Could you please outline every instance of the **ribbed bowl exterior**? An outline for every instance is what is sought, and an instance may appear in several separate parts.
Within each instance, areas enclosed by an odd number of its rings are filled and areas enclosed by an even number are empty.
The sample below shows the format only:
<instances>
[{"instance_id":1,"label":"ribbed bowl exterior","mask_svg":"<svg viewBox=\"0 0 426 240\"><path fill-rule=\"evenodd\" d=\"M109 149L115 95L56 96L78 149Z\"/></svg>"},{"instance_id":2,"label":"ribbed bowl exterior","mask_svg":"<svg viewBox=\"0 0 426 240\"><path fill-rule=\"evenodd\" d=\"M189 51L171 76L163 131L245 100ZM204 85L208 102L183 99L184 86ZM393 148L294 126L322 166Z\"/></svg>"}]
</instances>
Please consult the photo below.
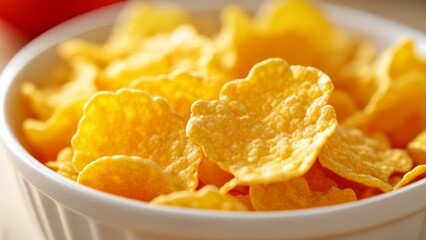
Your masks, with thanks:
<instances>
[{"instance_id":1,"label":"ribbed bowl exterior","mask_svg":"<svg viewBox=\"0 0 426 240\"><path fill-rule=\"evenodd\" d=\"M96 219L89 217L75 209L70 209L58 202L53 197L48 196L26 179L18 172L16 172L19 183L26 202L30 209L44 237L48 240L83 240L87 239L94 240L162 240L189 239L191 238L178 238L175 236L167 236L167 226L164 227L164 236L155 236L145 232L141 232L124 227L114 226L104 222L102 219ZM302 238L309 240L380 240L422 240L426 239L426 211L422 211L398 220L376 227L348 233L343 235L335 236L307 238ZM223 239L245 239L239 237L234 233L229 233L229 235ZM206 236L202 238L197 237L192 239L219 239ZM265 237L264 239L289 239L287 238L271 238ZM306 230L309 231L309 226L306 226ZM402 203L400 207L404 207Z\"/></svg>"},{"instance_id":2,"label":"ribbed bowl exterior","mask_svg":"<svg viewBox=\"0 0 426 240\"><path fill-rule=\"evenodd\" d=\"M156 240L177 239L172 237L153 236L146 233L141 233L121 227L113 226L100 220L89 217L75 209L70 209L53 198L45 194L39 189L26 179L18 172L16 172L19 184L27 205L28 206L39 229L46 240L122 240L134 240L139 239Z\"/></svg>"}]
</instances>

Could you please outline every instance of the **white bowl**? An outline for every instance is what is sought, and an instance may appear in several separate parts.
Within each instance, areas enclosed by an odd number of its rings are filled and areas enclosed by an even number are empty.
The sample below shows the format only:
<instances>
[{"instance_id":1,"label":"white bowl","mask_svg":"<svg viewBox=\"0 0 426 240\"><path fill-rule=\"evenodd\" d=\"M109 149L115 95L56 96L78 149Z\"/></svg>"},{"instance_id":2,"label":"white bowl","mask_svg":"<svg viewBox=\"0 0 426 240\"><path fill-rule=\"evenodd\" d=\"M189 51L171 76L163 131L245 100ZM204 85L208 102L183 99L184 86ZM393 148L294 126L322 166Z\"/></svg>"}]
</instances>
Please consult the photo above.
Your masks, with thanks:
<instances>
[{"instance_id":1,"label":"white bowl","mask_svg":"<svg viewBox=\"0 0 426 240\"><path fill-rule=\"evenodd\" d=\"M25 116L19 89L22 82L40 80L44 73L60 60L55 51L56 44L66 39L77 36L99 41L105 38L116 15L122 6L118 4L77 18L59 26L44 34L29 44L17 54L4 71L0 81L0 130L1 136L8 150L8 157L13 163L26 201L33 213L46 239L56 240L69 239L75 240L94 239L224 239L365 239L400 239L411 240L426 239L426 180L414 183L400 190L353 203L323 208L282 212L260 213L234 213L158 207L92 190L56 174L34 159L24 148L26 142L22 140L21 124ZM327 5L325 7L329 15L339 26L372 39L381 47L388 46L402 36L410 36L423 45L421 51L426 52L426 35L402 25L365 13L337 6ZM214 2L193 5L193 0L185 5L190 11L200 12L204 9L210 11L218 8Z\"/></svg>"}]
</instances>

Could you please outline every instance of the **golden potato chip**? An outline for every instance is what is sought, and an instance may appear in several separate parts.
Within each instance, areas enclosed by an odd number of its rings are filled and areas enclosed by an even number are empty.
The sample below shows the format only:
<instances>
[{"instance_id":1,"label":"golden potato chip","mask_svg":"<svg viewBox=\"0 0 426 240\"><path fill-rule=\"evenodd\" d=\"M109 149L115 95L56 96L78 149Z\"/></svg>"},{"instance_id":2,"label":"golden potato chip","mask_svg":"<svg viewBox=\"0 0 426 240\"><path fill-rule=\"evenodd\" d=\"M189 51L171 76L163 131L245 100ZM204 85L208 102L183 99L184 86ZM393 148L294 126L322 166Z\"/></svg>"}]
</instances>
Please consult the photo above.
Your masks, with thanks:
<instances>
[{"instance_id":1,"label":"golden potato chip","mask_svg":"<svg viewBox=\"0 0 426 240\"><path fill-rule=\"evenodd\" d=\"M384 95L373 104L367 106L361 113L357 114L345 121L345 124L359 128L368 134L376 132L380 132L386 135L389 139L393 147L405 148L410 141L412 140L426 128L426 95L426 83L424 80L426 74L415 73L411 75L406 75L400 80L391 84Z\"/></svg>"},{"instance_id":2,"label":"golden potato chip","mask_svg":"<svg viewBox=\"0 0 426 240\"><path fill-rule=\"evenodd\" d=\"M168 195L159 196L151 201L151 204L160 205L172 206L177 207L183 207L201 209L217 210L236 211L247 211L248 209L245 204L241 202L236 198L232 196L220 193L216 187L211 185L208 185L196 192L192 191L175 192Z\"/></svg>"},{"instance_id":3,"label":"golden potato chip","mask_svg":"<svg viewBox=\"0 0 426 240\"><path fill-rule=\"evenodd\" d=\"M94 83L98 73L97 67L91 62L82 58L76 58L71 61L71 74L65 83L58 86L39 88L29 82L24 83L22 86L23 95L27 97L30 101L30 103L40 120L45 120L51 117L51 116L55 111L58 106L68 104L75 101L78 99L87 98L97 90Z\"/></svg>"},{"instance_id":4,"label":"golden potato chip","mask_svg":"<svg viewBox=\"0 0 426 240\"><path fill-rule=\"evenodd\" d=\"M67 147L63 149L58 153L58 155L56 161L50 161L45 164L48 167L59 174L68 178L72 180L76 181L78 176L78 172L75 169L72 161L73 151L71 147Z\"/></svg>"},{"instance_id":5,"label":"golden potato chip","mask_svg":"<svg viewBox=\"0 0 426 240\"><path fill-rule=\"evenodd\" d=\"M315 162L315 163L303 177L305 178L309 185L310 190L315 191L319 191L324 192L329 190L333 187L337 187L338 186L336 182L329 176L328 175L328 169L325 168L320 165L318 161Z\"/></svg>"},{"instance_id":6,"label":"golden potato chip","mask_svg":"<svg viewBox=\"0 0 426 240\"><path fill-rule=\"evenodd\" d=\"M122 58L131 54L138 49L140 43L147 38L158 33L171 31L179 25L189 22L189 16L184 9L173 3L167 3L161 7L153 5L149 3L138 1L134 1L125 5L124 9L121 11L109 37L105 44L97 44L81 39L74 39L68 40L58 46L59 52L63 58L70 59L76 56L83 56L101 65L104 65L118 58Z\"/></svg>"},{"instance_id":7,"label":"golden potato chip","mask_svg":"<svg viewBox=\"0 0 426 240\"><path fill-rule=\"evenodd\" d=\"M109 35L108 44L118 49L126 49L131 45L136 43L137 44L139 40L163 32L170 32L179 26L189 23L190 17L185 9L178 5L171 2L163 4L160 6L155 6L152 4L144 2L133 2L125 6L125 8L120 14L111 34Z\"/></svg>"},{"instance_id":8,"label":"golden potato chip","mask_svg":"<svg viewBox=\"0 0 426 240\"><path fill-rule=\"evenodd\" d=\"M346 188L352 189L355 193L358 200L363 199L377 195L383 193L382 191L377 188L373 187L366 186L362 184L349 180L335 173L328 169L323 167L318 161L305 176L304 176L309 184L311 190L316 191L327 191L334 186L340 189L348 189ZM316 177L309 176L310 172L316 173ZM392 184L391 175L389 182Z\"/></svg>"},{"instance_id":9,"label":"golden potato chip","mask_svg":"<svg viewBox=\"0 0 426 240\"><path fill-rule=\"evenodd\" d=\"M238 199L241 202L246 206L249 211L254 211L254 208L252 204L251 203L250 196L248 193L244 195L234 195L234 198Z\"/></svg>"},{"instance_id":10,"label":"golden potato chip","mask_svg":"<svg viewBox=\"0 0 426 240\"><path fill-rule=\"evenodd\" d=\"M420 134L412 141L408 144L407 150L409 154L412 158L415 163L419 165L422 164L426 164L426 130Z\"/></svg>"},{"instance_id":11,"label":"golden potato chip","mask_svg":"<svg viewBox=\"0 0 426 240\"><path fill-rule=\"evenodd\" d=\"M160 195L183 190L187 187L178 179L164 172L157 162L151 160L133 156L116 155L102 157L88 164L80 173L78 177L78 183L85 185L98 190L129 198L145 201L150 201Z\"/></svg>"},{"instance_id":12,"label":"golden potato chip","mask_svg":"<svg viewBox=\"0 0 426 240\"><path fill-rule=\"evenodd\" d=\"M107 64L115 58L121 55L123 50L118 50L118 48L107 47L106 45L102 45L92 42L88 41L84 39L74 38L76 39L70 39L63 42L58 45L58 52L60 56L64 59L71 59L75 57L83 57L89 59L97 64L102 67Z\"/></svg>"},{"instance_id":13,"label":"golden potato chip","mask_svg":"<svg viewBox=\"0 0 426 240\"><path fill-rule=\"evenodd\" d=\"M368 81L368 83L365 87L360 90L369 92L364 94L370 95L370 98L364 98L364 103L369 103L370 106L366 106L367 109L372 107L386 92L390 84L395 81L405 73L410 71L404 71L411 68L403 61L411 62L409 64L420 61L416 59L413 53L413 42L408 39L404 40L400 41L395 44L381 53L376 62L371 68L372 74L369 79L363 79ZM347 88L353 87L349 82Z\"/></svg>"},{"instance_id":14,"label":"golden potato chip","mask_svg":"<svg viewBox=\"0 0 426 240\"><path fill-rule=\"evenodd\" d=\"M28 112L34 113L33 114L36 119L42 120L46 120L51 117L54 111L54 106L50 106L47 102L45 98L45 94L37 88L37 86L30 82L26 82L22 84L21 89L22 94L27 98L29 105L28 103L28 108L32 110Z\"/></svg>"},{"instance_id":15,"label":"golden potato chip","mask_svg":"<svg viewBox=\"0 0 426 240\"><path fill-rule=\"evenodd\" d=\"M253 19L242 9L236 6L225 8L222 12L222 28L217 41L219 63L226 69L236 78L245 77L253 65L268 58L283 58L291 65L300 65L317 67L334 78L345 63L351 60L352 54L357 45L357 41L334 28L322 12L317 8L306 1L294 0L286 1L271 1L268 6L263 6Z\"/></svg>"},{"instance_id":16,"label":"golden potato chip","mask_svg":"<svg viewBox=\"0 0 426 240\"><path fill-rule=\"evenodd\" d=\"M324 192L311 190L308 183L304 177L299 177L288 181L266 184L252 185L250 188L250 196L251 202L255 210L260 211L265 211L288 210L309 208L333 205L355 201L357 200L354 192L350 189L340 189L333 186L329 190Z\"/></svg>"},{"instance_id":17,"label":"golden potato chip","mask_svg":"<svg viewBox=\"0 0 426 240\"><path fill-rule=\"evenodd\" d=\"M249 192L249 186L245 185L239 185L239 183L238 179L232 178L231 180L225 183L220 187L219 191L224 194L229 194L234 196L241 195L247 195Z\"/></svg>"},{"instance_id":18,"label":"golden potato chip","mask_svg":"<svg viewBox=\"0 0 426 240\"><path fill-rule=\"evenodd\" d=\"M31 145L35 154L40 161L50 161L55 159L60 150L70 145L71 139L76 131L78 123L82 115L84 102L86 102L86 98L81 99L75 99L74 102L70 102L56 108L53 114L48 120L44 121L33 119L26 119L23 124L23 130L26 138Z\"/></svg>"},{"instance_id":19,"label":"golden potato chip","mask_svg":"<svg viewBox=\"0 0 426 240\"><path fill-rule=\"evenodd\" d=\"M287 0L285 1L266 1L257 12L254 20L256 24L266 32L271 33L280 33L283 31L289 31L300 32L308 35L315 39L319 39L334 30L332 25L321 10L310 2L305 0ZM299 20L303 18L303 21Z\"/></svg>"},{"instance_id":20,"label":"golden potato chip","mask_svg":"<svg viewBox=\"0 0 426 240\"><path fill-rule=\"evenodd\" d=\"M356 129L349 128L342 126L338 126L336 131L323 147L319 155L319 160L321 165L329 169L342 177L367 186L376 187L385 192L391 191L392 187L388 180L393 172L405 172L412 168L412 160L405 151L397 149L391 149L382 143L374 139L366 137L362 132Z\"/></svg>"},{"instance_id":21,"label":"golden potato chip","mask_svg":"<svg viewBox=\"0 0 426 240\"><path fill-rule=\"evenodd\" d=\"M130 88L140 89L148 92L154 96L162 96L168 100L174 110L181 114L185 119L189 119L190 115L190 108L193 102L199 99L209 100L218 98L223 82L211 80L199 75L184 73L177 73L179 74L157 76L153 77L145 77L135 80L130 84Z\"/></svg>"},{"instance_id":22,"label":"golden potato chip","mask_svg":"<svg viewBox=\"0 0 426 240\"><path fill-rule=\"evenodd\" d=\"M367 41L360 41L356 46L350 58L340 67L336 68L334 75L331 75L335 88L347 94L351 98L358 108L362 108L366 106L377 89L379 84L374 77L374 63L377 54L375 45Z\"/></svg>"},{"instance_id":23,"label":"golden potato chip","mask_svg":"<svg viewBox=\"0 0 426 240\"><path fill-rule=\"evenodd\" d=\"M168 174L175 176L184 181L189 189L193 189L197 186L198 180L197 172L199 163L203 157L201 149L185 137L185 120L175 112L171 111L169 104L162 98L152 97L145 92L134 89L122 89L116 92L99 92L90 99L84 108L83 117L79 124L77 132L71 143L74 150L73 162L77 170L81 171L88 164L98 158L105 156L121 155L138 156L156 161L164 170Z\"/></svg>"},{"instance_id":24,"label":"golden potato chip","mask_svg":"<svg viewBox=\"0 0 426 240\"><path fill-rule=\"evenodd\" d=\"M27 102L25 104L25 109L28 114L30 118L34 118L40 120L46 120L51 117L55 106L51 106L52 102L47 101L47 96L54 95L59 88L70 80L73 70L72 68L73 64L66 62L57 65L45 72L46 74L40 82L24 82L21 86L21 93ZM60 104L58 103L52 103L55 104Z\"/></svg>"},{"instance_id":25,"label":"golden potato chip","mask_svg":"<svg viewBox=\"0 0 426 240\"><path fill-rule=\"evenodd\" d=\"M359 128L368 134L376 132L381 132L389 138L393 147L403 148L421 132L426 128L426 87L426 83L424 80L426 76L426 60L421 58L415 54L412 40L405 40L388 49L381 57L378 63L376 77L379 85L377 90L364 110L345 121L345 124Z\"/></svg>"},{"instance_id":26,"label":"golden potato chip","mask_svg":"<svg viewBox=\"0 0 426 240\"><path fill-rule=\"evenodd\" d=\"M344 91L340 90L334 90L330 97L329 102L330 105L332 105L336 112L337 119L340 123L341 122L349 117L353 114L357 112L359 109L356 103L349 94Z\"/></svg>"},{"instance_id":27,"label":"golden potato chip","mask_svg":"<svg viewBox=\"0 0 426 240\"><path fill-rule=\"evenodd\" d=\"M320 60L320 54L311 41L307 38L291 31L289 32L285 31L278 34L268 34L267 30L257 28L245 11L238 7L234 6L227 8L222 11L222 30L218 38L218 46L220 54L218 57L223 59L224 68L231 72L234 78L245 77L253 65L268 58L275 57L282 57L291 64L300 64L310 66L316 66Z\"/></svg>"},{"instance_id":28,"label":"golden potato chip","mask_svg":"<svg viewBox=\"0 0 426 240\"><path fill-rule=\"evenodd\" d=\"M97 83L101 89L112 90L116 90L122 87L127 87L134 79L145 76L151 76L174 73L172 72L193 71L203 73L209 73L209 61L213 53L213 45L210 39L197 33L194 27L188 25L184 25L176 29L172 32L159 34L147 39L141 45L139 50L126 58L115 60L104 69Z\"/></svg>"},{"instance_id":29,"label":"golden potato chip","mask_svg":"<svg viewBox=\"0 0 426 240\"><path fill-rule=\"evenodd\" d=\"M329 78L316 69L297 66L290 67L281 59L269 59L254 66L247 79L233 81L226 84L222 89L219 101L209 101L201 100L194 103L191 108L192 114L187 126L187 134L195 143L201 146L207 158L234 175L237 181L242 184L267 183L286 180L300 176L307 172L314 162L321 147L333 133L337 125L334 109L326 102L331 93L333 86Z\"/></svg>"},{"instance_id":30,"label":"golden potato chip","mask_svg":"<svg viewBox=\"0 0 426 240\"><path fill-rule=\"evenodd\" d=\"M405 174L404 175L402 179L395 185L394 189L398 189L404 186L413 182L419 178L419 177L424 178L426 175L425 176L426 170L426 165L419 165Z\"/></svg>"},{"instance_id":31,"label":"golden potato chip","mask_svg":"<svg viewBox=\"0 0 426 240\"><path fill-rule=\"evenodd\" d=\"M220 187L232 179L233 179L233 175L227 172L222 169L216 164L206 158L204 158L201 162L199 166L198 173L199 180L203 183L207 185L214 185L218 187Z\"/></svg>"},{"instance_id":32,"label":"golden potato chip","mask_svg":"<svg viewBox=\"0 0 426 240\"><path fill-rule=\"evenodd\" d=\"M418 55L416 51L413 39L403 39L398 42L387 51L384 54L381 64L385 66L379 66L378 72L380 70L382 75L390 82L397 81L403 76L412 72L421 72L426 73L426 59L423 57Z\"/></svg>"}]
</instances>

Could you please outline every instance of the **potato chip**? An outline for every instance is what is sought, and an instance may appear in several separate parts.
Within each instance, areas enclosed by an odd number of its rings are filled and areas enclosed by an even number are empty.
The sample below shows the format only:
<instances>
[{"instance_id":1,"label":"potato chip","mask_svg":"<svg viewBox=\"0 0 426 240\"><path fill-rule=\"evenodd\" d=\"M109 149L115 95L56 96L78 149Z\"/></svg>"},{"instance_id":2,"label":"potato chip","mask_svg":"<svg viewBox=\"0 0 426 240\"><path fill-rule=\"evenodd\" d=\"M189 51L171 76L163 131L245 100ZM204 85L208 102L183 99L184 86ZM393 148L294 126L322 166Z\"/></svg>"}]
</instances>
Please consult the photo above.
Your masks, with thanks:
<instances>
[{"instance_id":1,"label":"potato chip","mask_svg":"<svg viewBox=\"0 0 426 240\"><path fill-rule=\"evenodd\" d=\"M71 147L66 147L59 152L56 160L54 161L50 161L45 164L48 167L59 174L72 180L77 181L78 173L75 169L72 161L73 151Z\"/></svg>"},{"instance_id":2,"label":"potato chip","mask_svg":"<svg viewBox=\"0 0 426 240\"><path fill-rule=\"evenodd\" d=\"M404 68L409 69L409 66L404 65L403 61L412 62L418 62L418 60L414 59L413 50L413 42L407 39L399 42L395 44L381 53L376 62L371 68L373 73L370 77L372 79L369 79L370 83L365 87L361 90L367 91L371 99L368 99L370 103L367 109L376 103L385 93L390 84L394 81L396 81L405 71L401 69ZM348 84L347 88L354 87Z\"/></svg>"},{"instance_id":3,"label":"potato chip","mask_svg":"<svg viewBox=\"0 0 426 240\"><path fill-rule=\"evenodd\" d=\"M189 119L190 115L190 108L193 102L199 99L209 100L218 98L223 82L212 80L200 75L185 73L178 73L178 74L155 76L156 77L145 77L135 80L130 84L130 88L140 89L148 92L154 96L162 96L168 100L174 110L181 114L185 119Z\"/></svg>"},{"instance_id":4,"label":"potato chip","mask_svg":"<svg viewBox=\"0 0 426 240\"><path fill-rule=\"evenodd\" d=\"M192 191L175 192L168 195L159 196L151 201L151 204L160 205L172 206L177 207L183 207L201 209L217 210L236 211L247 211L248 209L245 204L241 202L236 198L232 196L220 193L216 187L211 185L208 185L196 192Z\"/></svg>"},{"instance_id":5,"label":"potato chip","mask_svg":"<svg viewBox=\"0 0 426 240\"><path fill-rule=\"evenodd\" d=\"M327 104L327 99L331 93L333 86L329 78L316 69L297 66L289 67L282 59L269 59L254 66L247 79L233 81L224 85L219 101L209 101L201 100L194 103L191 108L192 114L187 126L187 134L195 143L201 146L207 158L215 163L223 169L233 174L238 182L246 184L261 183L267 183L286 180L300 176L307 172L314 162L321 147L333 133L337 124L335 113L332 107Z\"/></svg>"},{"instance_id":6,"label":"potato chip","mask_svg":"<svg viewBox=\"0 0 426 240\"><path fill-rule=\"evenodd\" d=\"M320 61L320 54L316 48L312 44L309 39L292 32L286 32L278 34L268 34L267 30L262 30L255 27L248 14L243 10L235 6L231 6L223 10L222 15L222 30L218 38L218 46L220 53L219 57L225 56L223 59L224 68L229 70L235 78L245 77L253 65L270 57L281 57L285 59L291 64L300 64L314 66ZM310 56L308 59L306 56Z\"/></svg>"},{"instance_id":7,"label":"potato chip","mask_svg":"<svg viewBox=\"0 0 426 240\"><path fill-rule=\"evenodd\" d=\"M185 135L185 120L175 112L171 111L169 104L162 98L152 97L145 92L133 89L122 89L116 92L100 92L93 96L85 106L83 117L79 124L77 132L71 141L74 152L73 162L77 170L81 171L86 165L100 157L118 155L138 156L156 161L164 170L168 174L175 176L184 181L189 189L193 189L197 186L198 180L197 172L198 166L203 156L200 148L187 139Z\"/></svg>"},{"instance_id":8,"label":"potato chip","mask_svg":"<svg viewBox=\"0 0 426 240\"><path fill-rule=\"evenodd\" d=\"M350 189L340 189L333 186L329 190L324 192L311 190L308 183L304 177L299 177L288 181L266 184L252 185L250 188L250 197L252 205L256 211L265 211L288 210L311 208L333 205L355 201L357 200L354 192Z\"/></svg>"},{"instance_id":9,"label":"potato chip","mask_svg":"<svg viewBox=\"0 0 426 240\"><path fill-rule=\"evenodd\" d=\"M59 52L62 57L66 59L70 59L76 56L83 56L101 65L105 65L117 58L122 58L134 53L137 50L140 43L147 38L161 32L170 32L178 26L185 23L189 22L189 17L185 10L173 3L168 3L159 8L145 2L135 1L125 5L125 8L121 11L109 37L105 44L97 44L81 39L71 39L59 45Z\"/></svg>"},{"instance_id":10,"label":"potato chip","mask_svg":"<svg viewBox=\"0 0 426 240\"><path fill-rule=\"evenodd\" d=\"M426 130L420 134L412 141L408 144L407 150L409 154L412 158L415 163L419 165L422 164L426 164Z\"/></svg>"},{"instance_id":11,"label":"potato chip","mask_svg":"<svg viewBox=\"0 0 426 240\"><path fill-rule=\"evenodd\" d=\"M27 97L40 120L46 120L51 117L57 107L61 105L65 105L75 101L78 99L87 98L97 90L94 83L98 73L97 67L91 62L82 58L76 58L71 61L71 74L65 83L58 86L39 88L33 84L28 82L22 85L22 89L23 95Z\"/></svg>"},{"instance_id":12,"label":"potato chip","mask_svg":"<svg viewBox=\"0 0 426 240\"><path fill-rule=\"evenodd\" d=\"M128 57L123 59L118 59L112 62L104 69L98 82L98 86L102 89L111 90L116 90L122 87L127 87L131 81L137 78L145 76L152 76L164 74L169 74L175 72L190 71L194 71L202 73L209 73L209 62L212 57L213 51L213 45L211 40L204 36L198 34L194 27L188 25L179 27L170 33L159 34L145 40L141 45L139 50Z\"/></svg>"},{"instance_id":13,"label":"potato chip","mask_svg":"<svg viewBox=\"0 0 426 240\"><path fill-rule=\"evenodd\" d=\"M426 165L419 165L405 174L404 175L402 179L395 185L394 189L398 189L413 182L419 178L419 177L424 178L426 173Z\"/></svg>"},{"instance_id":14,"label":"potato chip","mask_svg":"<svg viewBox=\"0 0 426 240\"><path fill-rule=\"evenodd\" d=\"M238 199L241 202L246 206L249 211L254 211L254 208L252 204L250 199L250 195L248 193L245 195L234 195L234 198Z\"/></svg>"},{"instance_id":15,"label":"potato chip","mask_svg":"<svg viewBox=\"0 0 426 240\"><path fill-rule=\"evenodd\" d=\"M45 98L45 94L41 91L39 90L37 86L30 82L26 82L22 84L21 89L22 94L27 98L29 104L28 105L31 110L29 112L33 113L34 117L39 120L46 120L51 117L54 111L54 106L49 106Z\"/></svg>"},{"instance_id":16,"label":"potato chip","mask_svg":"<svg viewBox=\"0 0 426 240\"><path fill-rule=\"evenodd\" d=\"M336 182L330 177L328 172L329 170L321 166L319 162L317 160L315 163L303 177L305 178L309 185L310 190L314 191L318 191L325 192L329 190L333 187L337 187L338 186Z\"/></svg>"},{"instance_id":17,"label":"potato chip","mask_svg":"<svg viewBox=\"0 0 426 240\"><path fill-rule=\"evenodd\" d=\"M367 137L359 130L342 126L338 126L336 131L323 147L319 155L319 160L321 165L329 169L339 175L350 180L367 186L376 187L385 192L391 191L392 187L389 181L390 175L395 172L405 172L412 168L412 161L406 152L398 149L391 149L382 143L374 139Z\"/></svg>"},{"instance_id":18,"label":"potato chip","mask_svg":"<svg viewBox=\"0 0 426 240\"><path fill-rule=\"evenodd\" d=\"M355 48L350 58L340 67L338 67L335 74L331 76L336 89L345 93L351 98L358 108L362 108L366 106L377 89L379 84L374 77L374 63L377 54L375 46L370 42L364 41L360 41Z\"/></svg>"},{"instance_id":19,"label":"potato chip","mask_svg":"<svg viewBox=\"0 0 426 240\"><path fill-rule=\"evenodd\" d=\"M199 180L203 183L207 185L214 185L218 187L220 187L232 179L233 179L233 175L227 172L222 169L216 164L206 158L204 158L201 162L199 166L198 172Z\"/></svg>"},{"instance_id":20,"label":"potato chip","mask_svg":"<svg viewBox=\"0 0 426 240\"><path fill-rule=\"evenodd\" d=\"M352 189L355 193L358 200L367 198L383 193L382 191L374 187L370 187L347 179L338 175L330 170L324 167L318 162L311 168L304 176L308 182L311 190L314 191L328 191L332 186L336 187L340 189ZM392 175L389 181L392 185ZM315 175L311 174L315 172Z\"/></svg>"},{"instance_id":21,"label":"potato chip","mask_svg":"<svg viewBox=\"0 0 426 240\"><path fill-rule=\"evenodd\" d=\"M253 65L268 58L277 57L285 59L291 65L300 65L317 67L335 79L335 76L345 63L351 60L352 53L357 46L357 42L340 31L336 30L320 10L306 1L297 0L271 1L268 6L263 6L253 19L241 8L234 6L226 8L222 11L222 28L217 41L218 51L224 68L229 70L235 78L245 77Z\"/></svg>"},{"instance_id":22,"label":"potato chip","mask_svg":"<svg viewBox=\"0 0 426 240\"><path fill-rule=\"evenodd\" d=\"M421 72L426 73L426 59L423 57L418 55L416 51L413 39L403 39L398 42L393 46L386 52L385 52L382 60L384 65L383 67L378 69L386 77L388 81L397 81L403 76L412 72Z\"/></svg>"},{"instance_id":23,"label":"potato chip","mask_svg":"<svg viewBox=\"0 0 426 240\"><path fill-rule=\"evenodd\" d=\"M70 102L56 108L53 114L48 120L44 121L33 119L26 119L23 124L23 130L26 138L32 147L35 155L37 155L40 161L50 161L55 159L60 150L70 145L71 139L77 129L78 122L82 116L83 106L86 101L86 97L81 99L75 99L74 102Z\"/></svg>"},{"instance_id":24,"label":"potato chip","mask_svg":"<svg viewBox=\"0 0 426 240\"><path fill-rule=\"evenodd\" d=\"M415 73L412 75L405 75L404 78L391 84L384 95L373 104L367 106L361 113L357 114L345 121L345 124L359 128L368 134L376 132L380 132L386 135L390 140L393 147L405 148L410 141L412 140L426 128L426 97L426 81L424 81L426 74ZM394 114L397 110L398 114Z\"/></svg>"},{"instance_id":25,"label":"potato chip","mask_svg":"<svg viewBox=\"0 0 426 240\"><path fill-rule=\"evenodd\" d=\"M133 156L116 155L114 156L107 156L97 159L86 166L80 173L77 181L79 183L98 190L129 198L145 201L150 201L160 195L183 190L187 187L178 179L164 172L157 162L151 160Z\"/></svg>"},{"instance_id":26,"label":"potato chip","mask_svg":"<svg viewBox=\"0 0 426 240\"><path fill-rule=\"evenodd\" d=\"M344 91L340 90L334 90L330 97L329 102L330 105L332 105L336 112L337 121L342 122L349 117L358 111L359 109L356 103L348 93Z\"/></svg>"},{"instance_id":27,"label":"potato chip","mask_svg":"<svg viewBox=\"0 0 426 240\"><path fill-rule=\"evenodd\" d=\"M415 54L412 41L407 40L399 43L385 52L381 57L378 63L376 77L379 81L379 87L369 103L364 110L345 121L345 124L359 128L368 134L376 132L381 132L389 138L393 147L405 148L411 140L426 128L426 87L426 60L420 58ZM394 113L398 110L398 114Z\"/></svg>"},{"instance_id":28,"label":"potato chip","mask_svg":"<svg viewBox=\"0 0 426 240\"><path fill-rule=\"evenodd\" d=\"M320 10L310 2L305 0L288 0L284 1L269 1L264 3L256 14L254 21L266 31L273 33L279 33L284 30L302 32L311 36L316 39L320 38L334 30L332 24ZM303 18L303 22L299 20Z\"/></svg>"},{"instance_id":29,"label":"potato chip","mask_svg":"<svg viewBox=\"0 0 426 240\"><path fill-rule=\"evenodd\" d=\"M47 96L53 95L59 88L70 80L73 71L72 66L74 64L67 63L61 63L44 72L46 75L38 82L26 82L22 83L21 88L21 93L26 101L25 108L30 118L34 118L40 120L46 120L51 117L55 106L50 104L51 102L47 101ZM52 104L58 104L57 102Z\"/></svg>"}]
</instances>

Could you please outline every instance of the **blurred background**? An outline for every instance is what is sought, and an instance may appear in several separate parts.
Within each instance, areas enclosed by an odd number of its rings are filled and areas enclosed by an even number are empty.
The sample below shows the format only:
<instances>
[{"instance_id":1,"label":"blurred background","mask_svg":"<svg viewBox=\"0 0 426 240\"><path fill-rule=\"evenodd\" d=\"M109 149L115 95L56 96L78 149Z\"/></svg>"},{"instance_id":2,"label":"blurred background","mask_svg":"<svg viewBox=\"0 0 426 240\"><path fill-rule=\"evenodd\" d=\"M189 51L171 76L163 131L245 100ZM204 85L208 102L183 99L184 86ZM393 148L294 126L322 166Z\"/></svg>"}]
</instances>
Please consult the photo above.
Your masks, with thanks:
<instances>
[{"instance_id":1,"label":"blurred background","mask_svg":"<svg viewBox=\"0 0 426 240\"><path fill-rule=\"evenodd\" d=\"M110 4L118 2L123 0L64 0L60 1L56 0L0 0L0 70L19 49L32 39L45 31L61 22L85 12ZM0 240L16 240L27 239L40 240L42 239L24 205L16 183L11 165L6 159L2 144L0 144ZM354 8L382 16L402 23L426 33L426 0L359 0L355 1L351 0L314 0L318 2L325 2ZM262 1L254 0L244 0L234 1L216 0L222 4L234 2L245 3L243 5L258 4ZM184 1L192 1L196 4L202 4L202 0L174 0L175 2Z\"/></svg>"}]
</instances>

